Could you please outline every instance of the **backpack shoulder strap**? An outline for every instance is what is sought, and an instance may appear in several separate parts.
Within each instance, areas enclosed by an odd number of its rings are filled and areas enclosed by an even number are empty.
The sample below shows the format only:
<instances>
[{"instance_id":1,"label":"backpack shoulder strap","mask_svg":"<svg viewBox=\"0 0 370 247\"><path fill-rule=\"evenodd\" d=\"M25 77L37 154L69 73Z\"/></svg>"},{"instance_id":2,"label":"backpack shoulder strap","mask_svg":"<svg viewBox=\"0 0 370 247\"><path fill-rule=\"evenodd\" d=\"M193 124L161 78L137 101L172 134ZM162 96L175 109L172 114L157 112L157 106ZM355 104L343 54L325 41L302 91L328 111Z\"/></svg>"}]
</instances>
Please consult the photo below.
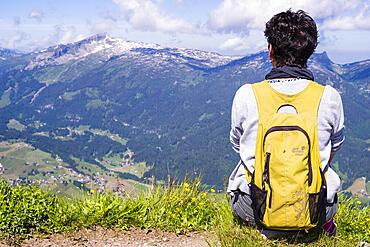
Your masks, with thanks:
<instances>
[{"instance_id":1,"label":"backpack shoulder strap","mask_svg":"<svg viewBox=\"0 0 370 247\"><path fill-rule=\"evenodd\" d=\"M258 108L259 122L263 122L277 112L281 106L288 105L292 105L296 109L298 113L306 118L311 120L317 123L317 116L318 110L321 100L322 95L324 90L324 86L312 81L310 81L306 88L300 92L296 94L287 94L281 93L271 87L266 80L261 82L253 84L252 87L256 100Z\"/></svg>"}]
</instances>

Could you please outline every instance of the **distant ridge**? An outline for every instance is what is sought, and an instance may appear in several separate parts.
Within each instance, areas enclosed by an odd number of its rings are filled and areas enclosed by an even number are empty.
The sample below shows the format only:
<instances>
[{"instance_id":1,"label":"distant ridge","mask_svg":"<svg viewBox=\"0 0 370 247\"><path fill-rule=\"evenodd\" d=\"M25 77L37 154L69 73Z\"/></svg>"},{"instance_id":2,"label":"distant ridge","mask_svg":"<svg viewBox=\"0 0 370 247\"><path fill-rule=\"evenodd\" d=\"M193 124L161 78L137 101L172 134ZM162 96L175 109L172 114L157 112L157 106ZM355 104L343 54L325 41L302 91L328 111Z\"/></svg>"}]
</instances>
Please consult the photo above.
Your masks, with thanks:
<instances>
[{"instance_id":1,"label":"distant ridge","mask_svg":"<svg viewBox=\"0 0 370 247\"><path fill-rule=\"evenodd\" d=\"M216 66L227 63L236 57L224 56L217 53L201 51L201 50L181 48L173 48L163 47L157 44L152 44L141 42L126 41L118 38L113 38L105 34L97 34L82 40L67 44L61 44L38 51L33 52L38 55L30 62L26 68L26 70L30 70L36 67L51 65L57 65L69 62L70 61L77 60L96 53L103 53L105 58L107 59L130 52L134 53L136 52L147 53L149 54L155 52L164 54L168 56L175 56L194 59L203 62L209 67Z\"/></svg>"}]
</instances>

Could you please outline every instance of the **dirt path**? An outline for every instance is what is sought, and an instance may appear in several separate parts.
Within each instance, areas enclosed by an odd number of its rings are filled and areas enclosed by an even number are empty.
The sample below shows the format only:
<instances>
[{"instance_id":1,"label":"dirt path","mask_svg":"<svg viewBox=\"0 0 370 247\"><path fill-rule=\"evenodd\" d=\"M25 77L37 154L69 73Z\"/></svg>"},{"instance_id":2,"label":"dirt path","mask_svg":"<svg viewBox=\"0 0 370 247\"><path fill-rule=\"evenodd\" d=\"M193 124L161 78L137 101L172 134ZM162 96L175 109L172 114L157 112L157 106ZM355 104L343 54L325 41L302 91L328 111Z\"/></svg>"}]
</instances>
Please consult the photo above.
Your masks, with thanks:
<instances>
[{"instance_id":1,"label":"dirt path","mask_svg":"<svg viewBox=\"0 0 370 247\"><path fill-rule=\"evenodd\" d=\"M115 247L127 247L136 246L149 247L153 246L164 247L173 247L177 246L182 247L201 247L214 246L218 246L216 237L208 233L191 233L183 235L177 235L174 233L169 233L156 230L150 231L135 229L129 231L115 230L110 230L99 228L92 230L86 230L86 229L67 234L56 234L43 238L39 237L24 241L20 246L31 247L52 247L56 246L67 247L72 246ZM0 247L9 246L4 244L0 244Z\"/></svg>"}]
</instances>

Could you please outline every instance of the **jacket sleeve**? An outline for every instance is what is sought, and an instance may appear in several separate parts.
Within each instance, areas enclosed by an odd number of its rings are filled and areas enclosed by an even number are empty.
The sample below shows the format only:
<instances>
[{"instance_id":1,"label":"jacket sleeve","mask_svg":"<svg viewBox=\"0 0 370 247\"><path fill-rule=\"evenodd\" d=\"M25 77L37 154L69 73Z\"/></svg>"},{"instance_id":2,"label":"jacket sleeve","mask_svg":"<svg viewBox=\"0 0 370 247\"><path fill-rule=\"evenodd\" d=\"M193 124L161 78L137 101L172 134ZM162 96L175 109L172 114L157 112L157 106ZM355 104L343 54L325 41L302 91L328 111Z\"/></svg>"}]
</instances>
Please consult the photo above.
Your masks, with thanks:
<instances>
[{"instance_id":1,"label":"jacket sleeve","mask_svg":"<svg viewBox=\"0 0 370 247\"><path fill-rule=\"evenodd\" d=\"M333 89L331 97L331 101L333 109L334 116L332 126L332 131L330 139L331 140L332 152L334 152L338 151L341 147L345 139L344 132L344 114L342 100L340 94L334 89Z\"/></svg>"},{"instance_id":2,"label":"jacket sleeve","mask_svg":"<svg viewBox=\"0 0 370 247\"><path fill-rule=\"evenodd\" d=\"M241 107L240 93L239 89L235 94L232 106L231 117L230 141L232 145L232 147L238 154L240 150L240 139L243 133L243 129L242 124L243 120L246 116L244 115L248 112L246 107Z\"/></svg>"}]
</instances>

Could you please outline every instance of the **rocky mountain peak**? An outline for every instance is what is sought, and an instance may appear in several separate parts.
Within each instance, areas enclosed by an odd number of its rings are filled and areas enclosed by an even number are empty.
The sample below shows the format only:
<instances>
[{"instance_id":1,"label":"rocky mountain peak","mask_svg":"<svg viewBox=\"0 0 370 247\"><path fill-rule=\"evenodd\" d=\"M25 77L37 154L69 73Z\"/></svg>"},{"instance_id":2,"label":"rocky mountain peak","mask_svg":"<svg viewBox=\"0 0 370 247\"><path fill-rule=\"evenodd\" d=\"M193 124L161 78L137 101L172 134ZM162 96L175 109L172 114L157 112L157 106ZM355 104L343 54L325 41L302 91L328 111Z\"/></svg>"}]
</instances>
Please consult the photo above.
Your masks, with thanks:
<instances>
[{"instance_id":1,"label":"rocky mountain peak","mask_svg":"<svg viewBox=\"0 0 370 247\"><path fill-rule=\"evenodd\" d=\"M330 59L328 56L326 51L324 51L320 53L314 53L311 58L311 60L314 60L324 65L330 65L334 64Z\"/></svg>"}]
</instances>

